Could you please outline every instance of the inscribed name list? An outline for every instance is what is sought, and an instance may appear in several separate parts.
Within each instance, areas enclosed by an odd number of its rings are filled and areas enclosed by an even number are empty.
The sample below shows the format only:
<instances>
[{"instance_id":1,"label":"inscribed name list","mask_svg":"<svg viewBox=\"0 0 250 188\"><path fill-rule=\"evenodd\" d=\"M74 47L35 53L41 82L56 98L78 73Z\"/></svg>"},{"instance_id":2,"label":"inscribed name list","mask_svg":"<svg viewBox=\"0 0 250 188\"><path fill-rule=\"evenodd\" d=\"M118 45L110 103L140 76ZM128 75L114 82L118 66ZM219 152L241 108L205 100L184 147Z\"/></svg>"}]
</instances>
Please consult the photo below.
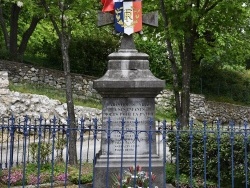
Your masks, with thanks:
<instances>
[{"instance_id":1,"label":"inscribed name list","mask_svg":"<svg viewBox=\"0 0 250 188\"><path fill-rule=\"evenodd\" d=\"M110 99L103 99L103 121L104 123L103 128L108 129L108 123L109 117L111 121L110 126L110 138L109 147L107 147L108 142L107 137L107 132L102 134L102 140L107 140L102 145L102 153L107 154L120 155L122 151L125 155L135 155L139 155L148 154L149 150L149 138L148 134L150 125L150 118L154 118L154 100L149 98L114 98ZM122 133L122 121L124 118L124 130ZM139 136L136 144L135 135ZM136 129L136 123L137 125L137 132ZM123 145L123 150L121 149ZM154 150L156 148L151 148ZM151 128L154 129L154 126ZM124 136L124 139L121 138ZM151 123L153 125L155 123Z\"/></svg>"}]
</instances>

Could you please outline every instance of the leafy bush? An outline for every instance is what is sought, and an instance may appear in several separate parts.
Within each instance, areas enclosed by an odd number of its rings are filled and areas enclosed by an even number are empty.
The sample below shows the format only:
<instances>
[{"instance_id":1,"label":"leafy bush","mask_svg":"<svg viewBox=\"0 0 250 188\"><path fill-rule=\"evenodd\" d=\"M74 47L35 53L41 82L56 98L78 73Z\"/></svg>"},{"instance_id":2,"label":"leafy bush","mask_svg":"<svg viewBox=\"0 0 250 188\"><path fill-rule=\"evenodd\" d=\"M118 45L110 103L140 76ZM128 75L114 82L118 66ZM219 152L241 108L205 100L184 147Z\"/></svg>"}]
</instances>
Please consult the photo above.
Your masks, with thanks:
<instances>
[{"instance_id":1,"label":"leafy bush","mask_svg":"<svg viewBox=\"0 0 250 188\"><path fill-rule=\"evenodd\" d=\"M82 172L80 178L80 183L82 184L91 183L93 179L92 168L93 168L92 164L86 163L85 162L82 166ZM75 184L79 184L79 168L73 167L69 167L69 173L68 177L71 182Z\"/></svg>"},{"instance_id":2,"label":"leafy bush","mask_svg":"<svg viewBox=\"0 0 250 188\"><path fill-rule=\"evenodd\" d=\"M30 151L33 161L36 161L38 158L38 154L40 158L40 161L42 164L46 162L46 158L52 153L51 143L43 142L39 143L31 143L29 147L30 147ZM40 152L40 156L39 154L38 152Z\"/></svg>"},{"instance_id":3,"label":"leafy bush","mask_svg":"<svg viewBox=\"0 0 250 188\"><path fill-rule=\"evenodd\" d=\"M107 68L107 58L110 53L114 52L118 45L117 39L110 35L111 36L93 37L72 37L70 44L69 51L70 64L71 68L71 72L88 75L95 76L102 76L105 72ZM29 61L35 61L30 63L36 64L37 61L41 66L43 66L60 70L63 70L62 57L61 52L61 48L59 42L56 42L52 44L48 41L44 40L39 48L39 54L35 54L41 59L43 59L43 63L39 63L39 60L33 56L33 60L27 56L26 60ZM32 53L29 55L32 56Z\"/></svg>"},{"instance_id":4,"label":"leafy bush","mask_svg":"<svg viewBox=\"0 0 250 188\"><path fill-rule=\"evenodd\" d=\"M202 65L199 69L194 69L192 73L191 80L191 92L196 93L200 93L204 94L208 97L212 97L216 100L215 96L223 97L225 101L231 102L236 102L244 104L250 104L250 86L249 77L246 70L236 71L232 69L223 69L219 67L207 64Z\"/></svg>"},{"instance_id":5,"label":"leafy bush","mask_svg":"<svg viewBox=\"0 0 250 188\"><path fill-rule=\"evenodd\" d=\"M216 131L212 131L208 132L204 135L204 130L194 129L192 133L188 130L183 130L178 133L177 131L169 134L168 144L170 149L171 154L175 157L179 156L179 164L180 174L184 175L189 176L190 172L190 144L192 139L192 161L193 163L192 168L193 176L199 179L203 179L204 169L204 160L206 161L206 177L208 181L213 182L218 182L218 161L220 163L220 177L221 185L226 187L230 187L231 180L232 176L232 169L234 173L234 177L235 187L244 187L245 183L244 163L245 149L246 142L247 144L246 148L248 152L250 149L250 135L244 140L244 134L236 134L232 135L231 131L227 132L220 132L220 134ZM206 141L206 158L204 159L204 140ZM231 151L233 147L233 167L232 164ZM250 155L247 155L248 161L250 160ZM218 145L220 150L218 154ZM176 138L179 136L178 141ZM177 146L178 148L178 154L177 151ZM218 160L218 156L220 160Z\"/></svg>"}]
</instances>

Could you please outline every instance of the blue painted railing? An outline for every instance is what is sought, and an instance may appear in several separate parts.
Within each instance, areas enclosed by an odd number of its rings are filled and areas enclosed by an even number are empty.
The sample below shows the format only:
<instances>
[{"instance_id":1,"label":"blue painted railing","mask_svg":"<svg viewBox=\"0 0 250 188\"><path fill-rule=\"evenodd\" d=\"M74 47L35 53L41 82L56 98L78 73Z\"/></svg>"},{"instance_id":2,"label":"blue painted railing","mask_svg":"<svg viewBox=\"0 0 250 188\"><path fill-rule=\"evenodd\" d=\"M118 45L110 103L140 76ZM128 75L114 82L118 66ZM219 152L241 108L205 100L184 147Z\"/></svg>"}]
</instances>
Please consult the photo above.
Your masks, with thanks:
<instances>
[{"instance_id":1,"label":"blue painted railing","mask_svg":"<svg viewBox=\"0 0 250 188\"><path fill-rule=\"evenodd\" d=\"M52 120L46 120L41 117L33 120L27 116L23 119L7 118L2 118L0 126L0 186L12 187L16 184L25 187L30 182L27 172L29 169L29 164L35 164L35 169L32 183L39 187L44 183L42 175L44 165L50 164L49 179L49 187L54 187L58 177L57 165L59 160L63 159L63 173L60 180L66 188L72 177L71 173L72 168L68 161L69 155L69 141L71 132L77 132L78 160L78 167L73 174L77 177L74 183L81 187L83 183L81 179L83 177L85 169L84 164L90 162L93 166L91 173L89 187L95 187L95 182L91 177L95 177L95 165L99 154L100 144L100 134L105 132L106 136L107 150L109 154L112 138L112 134L121 134L121 147L123 148L127 133L133 133L135 146L140 142L139 135L144 132L149 142L148 187L153 188L155 183L152 180L153 171L152 160L152 147L157 146L159 155L163 158L163 171L162 178L164 182L169 181L162 186L167 188L167 184L172 184L176 187L242 187L249 188L250 130L247 122L237 127L234 122L230 122L229 125L221 125L220 121L212 124L205 121L197 126L193 120L190 121L189 126L183 128L178 121L174 125L165 121L154 123L153 119L149 119L149 130L138 130L139 121L136 118L134 122L135 127L134 130L125 130L126 124L125 119L121 120L121 128L117 130L112 129L111 125L112 119L109 118L107 122L107 129L103 129L98 119L89 120L79 119L78 124L76 128L69 128L69 120L66 124L62 124L55 116ZM110 160L108 155L106 165L106 182L103 182L106 188L112 187L112 181L110 181ZM120 164L120 169L118 173L120 188L123 184L123 173L125 169L123 165L124 153L121 149ZM42 143L49 143L48 146L51 147L51 152L46 156L42 157L44 146ZM134 152L134 167L141 165L137 159L138 151L136 146ZM37 144L35 157L31 147L33 143ZM64 145L60 147L58 141L65 140ZM133 178L133 184L136 185L136 178ZM133 177L136 177L136 171L133 171ZM152 136L156 135L156 141ZM13 175L14 171L19 172ZM156 129L153 129L155 123ZM19 178L18 181L14 178ZM225 167L227 171L225 174Z\"/></svg>"}]
</instances>

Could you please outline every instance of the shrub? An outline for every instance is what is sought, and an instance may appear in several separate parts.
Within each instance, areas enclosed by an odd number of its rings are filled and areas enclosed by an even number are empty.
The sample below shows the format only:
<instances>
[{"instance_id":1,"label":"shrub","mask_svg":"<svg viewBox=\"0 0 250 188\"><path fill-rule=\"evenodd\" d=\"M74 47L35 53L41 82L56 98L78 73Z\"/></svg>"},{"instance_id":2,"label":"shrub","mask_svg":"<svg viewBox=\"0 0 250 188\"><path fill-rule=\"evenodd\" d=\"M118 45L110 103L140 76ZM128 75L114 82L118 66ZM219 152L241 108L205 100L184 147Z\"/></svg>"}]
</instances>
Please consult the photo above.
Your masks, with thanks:
<instances>
[{"instance_id":1,"label":"shrub","mask_svg":"<svg viewBox=\"0 0 250 188\"><path fill-rule=\"evenodd\" d=\"M84 163L82 167L82 169L86 171L87 172L82 173L80 177L80 183L82 184L91 183L93 179L92 169L92 165L88 164L89 163ZM71 182L75 184L79 184L79 168L71 167L69 167L68 178ZM88 173L88 171L90 168L91 170Z\"/></svg>"},{"instance_id":2,"label":"shrub","mask_svg":"<svg viewBox=\"0 0 250 188\"><path fill-rule=\"evenodd\" d=\"M46 162L46 158L52 153L51 143L43 142L39 143L31 143L29 147L30 147L30 151L33 161L38 159L38 153L39 155L38 151L40 151L40 156L39 154L41 164L44 164Z\"/></svg>"},{"instance_id":3,"label":"shrub","mask_svg":"<svg viewBox=\"0 0 250 188\"><path fill-rule=\"evenodd\" d=\"M192 160L193 163L192 168L193 176L197 178L203 178L204 170L204 160L206 161L206 176L207 180L214 182L218 181L218 161L220 163L220 177L221 185L226 187L230 186L232 175L232 169L234 173L234 177L235 187L244 187L245 183L244 163L245 149L245 145L248 152L250 149L250 136L244 139L244 135L243 132L234 133L230 131L226 132L226 131L221 132L213 131L208 131L204 134L203 129L196 129L191 131L187 129L170 133L169 136L168 143L172 156L176 158L178 154L179 163L180 174L183 174L189 176L190 172L190 155L192 151ZM206 158L204 159L204 146L206 146ZM230 156L233 148L233 158ZM248 161L250 160L250 155L247 155ZM191 146L191 139L192 141L192 150L190 152ZM176 138L179 136L178 141ZM219 147L219 153L217 152ZM177 146L178 148L178 153L177 152Z\"/></svg>"}]
</instances>

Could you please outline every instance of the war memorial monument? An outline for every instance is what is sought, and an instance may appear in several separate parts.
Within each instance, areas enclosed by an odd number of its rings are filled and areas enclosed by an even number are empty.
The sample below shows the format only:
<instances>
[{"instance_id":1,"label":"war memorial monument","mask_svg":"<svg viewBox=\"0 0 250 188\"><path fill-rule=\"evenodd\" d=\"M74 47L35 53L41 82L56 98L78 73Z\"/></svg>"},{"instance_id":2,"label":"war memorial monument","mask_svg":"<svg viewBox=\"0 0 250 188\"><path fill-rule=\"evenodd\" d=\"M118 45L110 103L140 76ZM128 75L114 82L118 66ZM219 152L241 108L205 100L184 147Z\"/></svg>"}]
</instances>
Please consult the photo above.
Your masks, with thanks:
<instances>
[{"instance_id":1,"label":"war memorial monument","mask_svg":"<svg viewBox=\"0 0 250 188\"><path fill-rule=\"evenodd\" d=\"M110 24L114 24L116 32L121 33L122 37L120 47L118 52L111 53L108 57L108 69L104 76L94 81L94 87L102 97L103 112L102 113L102 129L107 130L101 133L101 150L95 164L94 185L95 188L104 188L108 185L112 188L112 174L120 174L121 168L126 169L129 167L137 165L148 171L149 167L156 176L154 184L159 188L163 187L163 159L157 154L155 134L150 134L151 138L149 139L149 132L155 129L154 117L155 113L155 97L165 86L165 82L155 77L149 69L148 54L137 52L133 39L133 34L142 31L142 23L154 26L158 26L158 17L157 13L142 14L142 1L122 1L116 2L104 0L103 12L99 13L98 22L99 26Z\"/></svg>"}]
</instances>

